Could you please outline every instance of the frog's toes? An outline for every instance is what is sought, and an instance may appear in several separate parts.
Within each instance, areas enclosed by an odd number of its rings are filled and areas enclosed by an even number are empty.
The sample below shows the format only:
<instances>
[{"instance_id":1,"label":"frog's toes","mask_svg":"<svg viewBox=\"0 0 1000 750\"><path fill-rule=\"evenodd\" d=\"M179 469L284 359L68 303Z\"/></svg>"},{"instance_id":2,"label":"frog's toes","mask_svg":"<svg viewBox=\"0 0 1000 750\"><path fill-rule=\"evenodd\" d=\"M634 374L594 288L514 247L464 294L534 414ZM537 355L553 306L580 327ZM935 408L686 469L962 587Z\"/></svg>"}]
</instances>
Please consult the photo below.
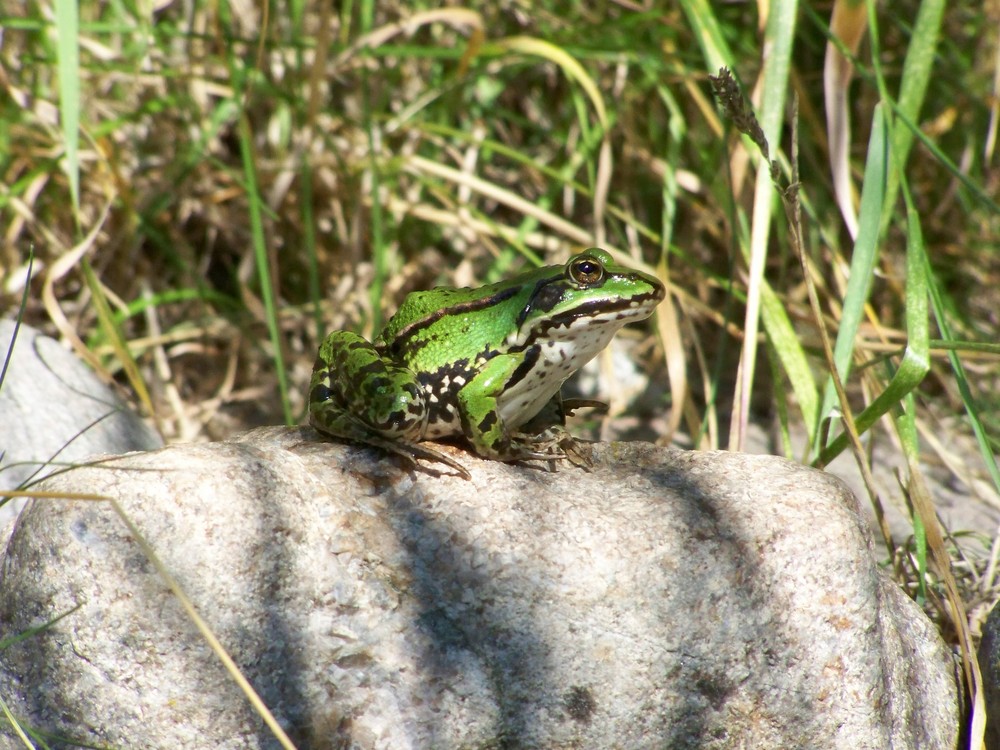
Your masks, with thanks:
<instances>
[{"instance_id":1,"label":"frog's toes","mask_svg":"<svg viewBox=\"0 0 1000 750\"><path fill-rule=\"evenodd\" d=\"M377 444L385 449L405 458L415 467L438 476L442 474L436 470L418 463L417 459L445 464L456 472L465 480L471 480L471 475L465 467L457 461L437 450L421 444L406 442L385 441Z\"/></svg>"}]
</instances>

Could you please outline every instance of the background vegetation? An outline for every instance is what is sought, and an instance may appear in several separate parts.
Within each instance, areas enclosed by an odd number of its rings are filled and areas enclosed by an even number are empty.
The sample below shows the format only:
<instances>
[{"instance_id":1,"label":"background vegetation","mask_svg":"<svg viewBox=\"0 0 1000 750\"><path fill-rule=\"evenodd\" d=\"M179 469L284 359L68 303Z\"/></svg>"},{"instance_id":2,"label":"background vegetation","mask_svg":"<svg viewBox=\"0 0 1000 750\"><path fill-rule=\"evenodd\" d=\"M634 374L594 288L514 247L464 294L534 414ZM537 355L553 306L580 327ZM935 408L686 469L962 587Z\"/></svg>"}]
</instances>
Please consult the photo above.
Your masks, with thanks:
<instances>
[{"instance_id":1,"label":"background vegetation","mask_svg":"<svg viewBox=\"0 0 1000 750\"><path fill-rule=\"evenodd\" d=\"M660 274L673 293L632 355L651 374L645 435L698 447L745 447L753 424L774 428L773 450L820 465L852 446L862 471L892 455L905 468L902 488L887 499L872 487L871 504L895 503L909 520L910 539L884 533L896 576L937 618L946 637L967 649L996 594L994 528L977 529L963 548L941 532L922 476L929 470L996 510L998 390L997 29L997 5L914 0L898 3L639 3L500 2L483 7L359 3L31 2L0 2L0 308L58 336L131 394L169 440L212 439L255 424L301 421L313 355L324 332L345 327L372 336L408 291L438 284L475 285L500 279L530 264L561 262L576 248L598 244ZM742 103L750 101L776 167L772 176L751 138ZM717 100L709 76L728 66L739 85ZM618 411L626 400L603 386Z\"/></svg>"}]
</instances>

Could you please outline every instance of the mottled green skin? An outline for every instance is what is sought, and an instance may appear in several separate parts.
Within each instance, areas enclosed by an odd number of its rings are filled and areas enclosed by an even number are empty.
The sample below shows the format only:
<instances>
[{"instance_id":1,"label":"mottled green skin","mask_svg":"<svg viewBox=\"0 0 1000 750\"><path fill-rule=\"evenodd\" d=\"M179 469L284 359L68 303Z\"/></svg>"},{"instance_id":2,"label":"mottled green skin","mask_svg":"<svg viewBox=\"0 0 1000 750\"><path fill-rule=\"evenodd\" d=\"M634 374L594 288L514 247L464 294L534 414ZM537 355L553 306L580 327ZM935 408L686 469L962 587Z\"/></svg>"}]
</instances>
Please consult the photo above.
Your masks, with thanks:
<instances>
[{"instance_id":1,"label":"mottled green skin","mask_svg":"<svg viewBox=\"0 0 1000 750\"><path fill-rule=\"evenodd\" d=\"M350 332L334 332L322 343L311 380L310 415L312 426L324 433L380 446L411 458L420 457L444 462L468 477L463 467L430 447L417 445L420 440L463 434L478 455L498 460L574 458L576 444L562 427L567 410L558 393L563 381L605 347L623 324L648 317L666 294L663 285L652 276L615 264L607 252L594 248L575 256L565 265L540 268L499 283L475 289L440 288L410 294L373 344Z\"/></svg>"}]
</instances>

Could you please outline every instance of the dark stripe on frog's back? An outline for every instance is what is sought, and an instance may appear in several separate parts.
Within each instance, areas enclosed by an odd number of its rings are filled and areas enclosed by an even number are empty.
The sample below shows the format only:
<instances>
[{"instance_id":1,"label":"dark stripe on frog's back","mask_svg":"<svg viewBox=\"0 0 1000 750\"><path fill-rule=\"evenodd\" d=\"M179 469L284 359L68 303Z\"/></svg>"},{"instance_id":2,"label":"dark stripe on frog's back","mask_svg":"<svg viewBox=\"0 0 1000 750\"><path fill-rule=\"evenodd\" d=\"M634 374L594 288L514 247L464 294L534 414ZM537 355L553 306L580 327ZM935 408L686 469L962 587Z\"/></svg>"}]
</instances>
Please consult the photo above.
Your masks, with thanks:
<instances>
[{"instance_id":1,"label":"dark stripe on frog's back","mask_svg":"<svg viewBox=\"0 0 1000 750\"><path fill-rule=\"evenodd\" d=\"M522 346L514 350L523 352L524 357L520 365L516 368L507 382L505 387L509 389L518 383L532 371L538 362L540 351L540 347L534 344L534 337L530 337L532 338Z\"/></svg>"},{"instance_id":2,"label":"dark stripe on frog's back","mask_svg":"<svg viewBox=\"0 0 1000 750\"><path fill-rule=\"evenodd\" d=\"M385 343L384 338L392 323L392 318L380 336L376 346L380 353L387 353L397 356L415 351L426 344L428 340L413 341L444 317L478 311L500 303L515 296L521 289L515 286L480 298L443 306L426 314L395 333L390 344ZM400 314L410 300L407 298L396 315ZM454 289L456 292L465 290Z\"/></svg>"},{"instance_id":3,"label":"dark stripe on frog's back","mask_svg":"<svg viewBox=\"0 0 1000 750\"><path fill-rule=\"evenodd\" d=\"M521 295L524 299L517 310L517 316L510 319L511 325L520 326L529 302L540 287L564 277L561 270L557 273L548 275L540 279L533 285L526 279L526 283L509 286L509 282L502 282L482 288L484 296L434 309L395 333L390 344L385 343L386 332L391 329L391 319L375 346L381 352L411 362L419 358L420 350L435 340L435 325L448 316L458 318L464 314L485 311L492 307L502 308L505 303ZM495 335L485 336L481 342L488 356L492 356L496 349L505 347L508 331L503 333L504 325L488 326L482 330L501 331ZM415 300L406 299L397 314L401 313L408 303L416 307L420 301L419 297ZM456 331L448 329L441 332L446 336L457 335ZM432 292L471 291L440 289ZM489 291L500 286L506 287L497 291ZM430 293L416 293L421 295Z\"/></svg>"}]
</instances>

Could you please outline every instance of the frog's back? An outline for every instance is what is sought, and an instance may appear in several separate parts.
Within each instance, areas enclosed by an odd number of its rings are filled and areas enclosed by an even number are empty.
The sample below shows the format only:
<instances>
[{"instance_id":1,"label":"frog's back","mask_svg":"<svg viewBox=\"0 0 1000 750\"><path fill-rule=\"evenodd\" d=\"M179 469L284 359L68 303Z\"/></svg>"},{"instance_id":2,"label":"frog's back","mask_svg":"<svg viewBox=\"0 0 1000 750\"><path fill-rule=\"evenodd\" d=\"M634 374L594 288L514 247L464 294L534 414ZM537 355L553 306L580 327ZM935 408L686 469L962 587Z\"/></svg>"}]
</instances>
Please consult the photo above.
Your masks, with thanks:
<instances>
[{"instance_id":1,"label":"frog's back","mask_svg":"<svg viewBox=\"0 0 1000 750\"><path fill-rule=\"evenodd\" d=\"M479 288L438 287L427 291L413 292L407 296L397 312L387 323L376 343L379 348L411 366L430 369L463 360L467 361L489 350L502 349L509 333L517 325L516 320L531 291L523 286L500 283Z\"/></svg>"},{"instance_id":2,"label":"frog's back","mask_svg":"<svg viewBox=\"0 0 1000 750\"><path fill-rule=\"evenodd\" d=\"M487 287L475 289L440 286L429 290L412 292L405 297L398 310L386 324L378 339L389 342L397 338L402 330L411 324L428 318L437 312L446 310L459 301L472 298L485 291Z\"/></svg>"}]
</instances>

